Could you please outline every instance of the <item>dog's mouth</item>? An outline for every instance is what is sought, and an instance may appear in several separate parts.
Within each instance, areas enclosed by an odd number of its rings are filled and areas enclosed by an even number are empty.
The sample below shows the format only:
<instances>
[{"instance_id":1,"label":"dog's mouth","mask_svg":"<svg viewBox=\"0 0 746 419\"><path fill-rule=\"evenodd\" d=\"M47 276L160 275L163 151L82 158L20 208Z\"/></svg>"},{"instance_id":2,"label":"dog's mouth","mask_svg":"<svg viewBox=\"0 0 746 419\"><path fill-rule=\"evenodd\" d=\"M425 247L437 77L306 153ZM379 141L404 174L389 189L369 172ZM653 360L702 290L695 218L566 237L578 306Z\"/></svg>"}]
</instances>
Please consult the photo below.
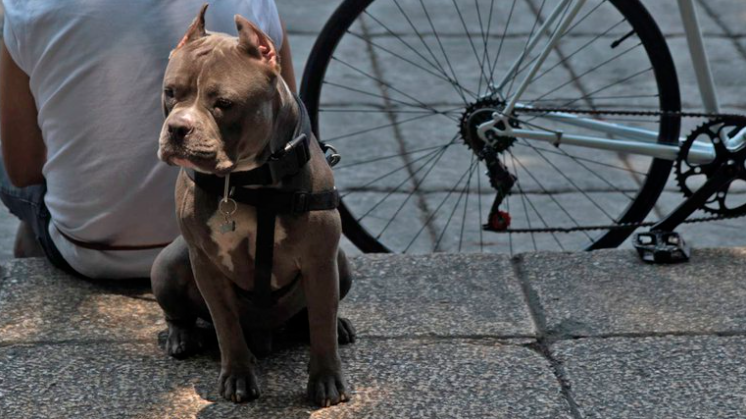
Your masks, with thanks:
<instances>
[{"instance_id":1,"label":"dog's mouth","mask_svg":"<svg viewBox=\"0 0 746 419\"><path fill-rule=\"evenodd\" d=\"M226 158L222 159L218 159L218 153L213 151L188 151L181 149L167 148L169 149L160 148L158 152L158 158L167 164L195 170L200 172L214 174L222 176L231 172L235 167L235 163Z\"/></svg>"}]
</instances>

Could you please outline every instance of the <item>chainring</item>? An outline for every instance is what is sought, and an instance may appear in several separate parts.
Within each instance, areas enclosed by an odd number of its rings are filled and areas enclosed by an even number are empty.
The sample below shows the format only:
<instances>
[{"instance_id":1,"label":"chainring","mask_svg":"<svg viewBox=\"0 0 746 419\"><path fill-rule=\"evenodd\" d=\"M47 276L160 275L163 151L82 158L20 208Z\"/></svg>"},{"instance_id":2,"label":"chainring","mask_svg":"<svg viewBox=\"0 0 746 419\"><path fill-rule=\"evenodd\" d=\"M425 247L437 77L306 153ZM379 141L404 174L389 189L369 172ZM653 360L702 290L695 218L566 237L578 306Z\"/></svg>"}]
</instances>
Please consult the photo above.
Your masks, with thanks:
<instances>
[{"instance_id":1,"label":"chainring","mask_svg":"<svg viewBox=\"0 0 746 419\"><path fill-rule=\"evenodd\" d=\"M741 174L737 178L725 185L702 206L701 210L707 213L730 217L746 216L746 202L735 206L728 206L728 195L734 182L740 180L746 186L746 177L744 168L746 163L746 144L740 144L736 148L722 142L722 138L730 138L746 127L746 121L742 118L722 117L707 121L693 130L681 145L678 156L674 166L674 173L678 187L686 198L690 197L699 189L695 185L703 185L721 166L730 162L735 164ZM690 153L695 145L708 145L715 149L715 157L709 162L697 164L690 161Z\"/></svg>"}]
</instances>

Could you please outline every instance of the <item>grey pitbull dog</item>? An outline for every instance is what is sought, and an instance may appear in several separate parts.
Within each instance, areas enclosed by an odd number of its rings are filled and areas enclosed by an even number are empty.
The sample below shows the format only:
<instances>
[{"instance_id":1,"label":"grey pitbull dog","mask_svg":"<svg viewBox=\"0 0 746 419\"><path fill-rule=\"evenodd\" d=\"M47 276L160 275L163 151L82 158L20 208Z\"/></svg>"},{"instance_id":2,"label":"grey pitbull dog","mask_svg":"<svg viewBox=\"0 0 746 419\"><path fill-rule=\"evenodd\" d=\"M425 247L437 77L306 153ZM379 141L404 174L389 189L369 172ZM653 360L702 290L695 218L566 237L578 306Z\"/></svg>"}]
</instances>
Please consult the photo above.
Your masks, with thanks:
<instances>
[{"instance_id":1,"label":"grey pitbull dog","mask_svg":"<svg viewBox=\"0 0 746 419\"><path fill-rule=\"evenodd\" d=\"M257 208L238 203L232 217L234 228L227 233L219 228L225 217L218 211L221 199L199 187L182 169L177 181L175 193L178 219L182 235L158 255L151 273L153 291L165 314L168 326L167 353L178 358L192 353L201 347L194 321L199 317L214 323L221 355L220 392L226 399L241 402L257 398L261 393L255 373L256 356L266 355L271 349L272 331L283 326L300 327L310 338L308 396L322 407L349 399L337 345L354 341L355 332L348 320L337 317L338 302L349 290L352 280L346 257L338 246L341 233L341 222L337 209L277 215L274 233L274 260L271 273L271 288L275 300L269 308L260 307L247 297L254 290L257 225ZM240 15L235 17L239 37L205 32L205 5L171 56L164 80L163 105L167 116L159 141L159 158L165 162L207 174L220 176L252 170L265 164L275 150L281 150L292 136L301 116L300 106L282 79L275 47L267 35ZM265 187L314 191L334 190L332 172L317 141L309 142L310 159L296 175Z\"/></svg>"}]
</instances>

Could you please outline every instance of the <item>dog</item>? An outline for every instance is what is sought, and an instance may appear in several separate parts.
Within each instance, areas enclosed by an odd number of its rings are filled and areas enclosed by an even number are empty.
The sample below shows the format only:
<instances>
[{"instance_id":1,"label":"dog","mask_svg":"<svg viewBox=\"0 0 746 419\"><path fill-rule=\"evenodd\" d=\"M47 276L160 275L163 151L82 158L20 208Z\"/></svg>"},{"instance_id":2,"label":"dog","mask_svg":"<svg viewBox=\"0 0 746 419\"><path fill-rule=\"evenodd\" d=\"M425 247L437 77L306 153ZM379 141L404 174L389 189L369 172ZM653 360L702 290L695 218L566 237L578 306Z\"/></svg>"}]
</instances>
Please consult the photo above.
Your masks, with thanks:
<instances>
[{"instance_id":1,"label":"dog","mask_svg":"<svg viewBox=\"0 0 746 419\"><path fill-rule=\"evenodd\" d=\"M182 235L159 254L150 273L154 293L168 324L167 353L180 359L199 350L202 344L195 323L198 317L213 322L222 358L218 392L229 401L244 402L261 396L255 370L256 358L271 352L273 331L283 327L304 329L311 342L307 393L312 402L325 407L350 399L337 345L355 341L355 332L349 320L337 317L338 304L351 287L352 275L346 256L339 248L341 223L332 171L320 146L307 128L305 135L297 135L306 111L280 76L280 64L275 45L267 35L242 16L235 16L238 37L205 31L205 4L170 57L165 75L162 102L166 117L159 140L158 158L171 165L182 166L175 189L176 211ZM300 197L298 191L305 191L313 206L314 196L325 204L284 211L279 206L267 217L263 206L270 197ZM267 185L234 185L232 180L270 167ZM241 195L258 196L253 206L240 201ZM282 173L288 164L298 173Z\"/></svg>"}]
</instances>

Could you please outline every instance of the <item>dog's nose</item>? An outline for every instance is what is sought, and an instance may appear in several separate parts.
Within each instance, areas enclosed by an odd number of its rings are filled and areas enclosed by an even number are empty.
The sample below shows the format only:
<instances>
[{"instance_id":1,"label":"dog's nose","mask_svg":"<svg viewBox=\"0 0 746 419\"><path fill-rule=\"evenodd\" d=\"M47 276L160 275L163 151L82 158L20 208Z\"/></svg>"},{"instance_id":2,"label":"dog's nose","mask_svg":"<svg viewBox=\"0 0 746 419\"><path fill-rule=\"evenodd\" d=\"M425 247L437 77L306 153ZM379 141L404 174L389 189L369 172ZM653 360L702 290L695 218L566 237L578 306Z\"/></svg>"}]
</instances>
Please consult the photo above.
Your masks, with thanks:
<instances>
[{"instance_id":1,"label":"dog's nose","mask_svg":"<svg viewBox=\"0 0 746 419\"><path fill-rule=\"evenodd\" d=\"M186 136L190 134L194 130L194 126L193 119L187 115L183 114L178 115L173 115L171 119L168 123L168 130L169 134L174 141L180 142L184 140Z\"/></svg>"}]
</instances>

